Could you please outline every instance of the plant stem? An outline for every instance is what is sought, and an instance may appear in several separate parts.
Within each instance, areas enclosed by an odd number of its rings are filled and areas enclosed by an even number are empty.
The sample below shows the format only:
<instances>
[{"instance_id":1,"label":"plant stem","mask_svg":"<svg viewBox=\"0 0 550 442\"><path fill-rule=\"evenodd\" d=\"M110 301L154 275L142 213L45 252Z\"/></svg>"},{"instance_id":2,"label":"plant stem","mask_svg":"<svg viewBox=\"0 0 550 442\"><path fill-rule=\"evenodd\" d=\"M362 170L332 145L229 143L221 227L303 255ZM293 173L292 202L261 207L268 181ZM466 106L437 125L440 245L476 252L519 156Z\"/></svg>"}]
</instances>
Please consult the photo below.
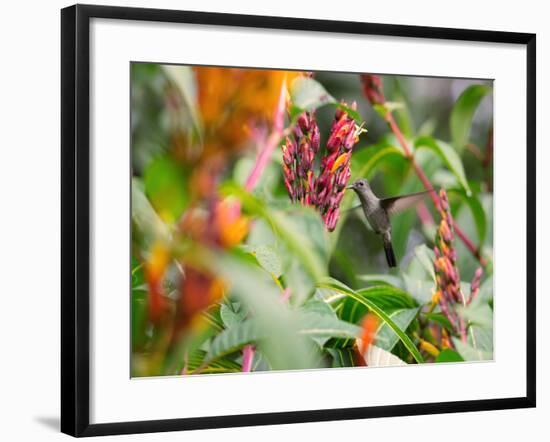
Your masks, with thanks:
<instances>
[{"instance_id":1,"label":"plant stem","mask_svg":"<svg viewBox=\"0 0 550 442\"><path fill-rule=\"evenodd\" d=\"M432 200L437 210L439 210L440 206L440 200L430 181L420 166L416 162L411 150L400 129L394 118L392 113L388 111L385 118L390 128L398 140L404 151L406 157L411 163L417 175L427 191L429 191ZM453 226L457 235L462 241L466 247L480 263L482 266L486 266L486 260L481 255L479 250L469 238L460 228L454 220L453 222Z\"/></svg>"},{"instance_id":2,"label":"plant stem","mask_svg":"<svg viewBox=\"0 0 550 442\"><path fill-rule=\"evenodd\" d=\"M475 156L476 158L477 159L482 162L484 161L484 157L481 151L478 146L472 143L469 143L465 145L465 148Z\"/></svg>"},{"instance_id":3,"label":"plant stem","mask_svg":"<svg viewBox=\"0 0 550 442\"><path fill-rule=\"evenodd\" d=\"M493 157L493 131L492 127L489 131L488 138L486 146L485 155L482 164L485 171L487 187L490 192L493 188L493 183L490 165L491 165Z\"/></svg>"},{"instance_id":4,"label":"plant stem","mask_svg":"<svg viewBox=\"0 0 550 442\"><path fill-rule=\"evenodd\" d=\"M265 144L260 148L259 153L253 168L245 183L245 189L250 192L254 188L270 160L273 153L283 136L284 120L284 114L286 102L286 81L283 80L281 87L279 98L273 121L273 128L271 133L265 142Z\"/></svg>"},{"instance_id":5,"label":"plant stem","mask_svg":"<svg viewBox=\"0 0 550 442\"><path fill-rule=\"evenodd\" d=\"M246 345L243 349L243 353L242 372L250 372L252 367L252 362L254 357L255 347L254 345Z\"/></svg>"},{"instance_id":6,"label":"plant stem","mask_svg":"<svg viewBox=\"0 0 550 442\"><path fill-rule=\"evenodd\" d=\"M284 289L281 295L281 302L285 303L288 302L289 299L291 294L291 290L290 287L288 287Z\"/></svg>"}]
</instances>

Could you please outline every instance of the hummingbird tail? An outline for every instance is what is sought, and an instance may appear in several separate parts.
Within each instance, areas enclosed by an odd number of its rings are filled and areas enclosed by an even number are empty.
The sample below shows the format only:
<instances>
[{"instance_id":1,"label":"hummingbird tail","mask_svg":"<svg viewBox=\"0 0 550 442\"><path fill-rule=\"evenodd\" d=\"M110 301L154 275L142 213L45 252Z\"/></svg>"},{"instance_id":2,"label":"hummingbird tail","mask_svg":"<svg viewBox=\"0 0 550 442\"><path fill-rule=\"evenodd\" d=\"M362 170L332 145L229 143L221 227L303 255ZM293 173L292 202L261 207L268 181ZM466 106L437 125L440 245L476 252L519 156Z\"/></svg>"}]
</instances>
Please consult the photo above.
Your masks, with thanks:
<instances>
[{"instance_id":1,"label":"hummingbird tail","mask_svg":"<svg viewBox=\"0 0 550 442\"><path fill-rule=\"evenodd\" d=\"M387 261L389 267L396 267L397 265L396 259L392 245L391 240L384 240L384 249Z\"/></svg>"}]
</instances>

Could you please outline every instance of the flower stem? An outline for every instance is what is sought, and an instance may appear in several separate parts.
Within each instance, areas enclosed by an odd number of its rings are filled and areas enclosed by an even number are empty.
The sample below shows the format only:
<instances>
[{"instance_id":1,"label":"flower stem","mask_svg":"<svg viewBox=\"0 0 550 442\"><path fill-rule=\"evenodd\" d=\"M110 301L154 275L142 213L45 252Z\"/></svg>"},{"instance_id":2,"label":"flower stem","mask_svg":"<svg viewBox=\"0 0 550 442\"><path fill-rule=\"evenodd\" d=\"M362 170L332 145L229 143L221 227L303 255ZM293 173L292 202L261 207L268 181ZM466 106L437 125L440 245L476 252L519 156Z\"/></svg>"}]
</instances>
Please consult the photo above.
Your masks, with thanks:
<instances>
[{"instance_id":1,"label":"flower stem","mask_svg":"<svg viewBox=\"0 0 550 442\"><path fill-rule=\"evenodd\" d=\"M250 372L252 367L252 362L254 357L255 347L254 345L246 345L243 349L243 353L242 372Z\"/></svg>"},{"instance_id":2,"label":"flower stem","mask_svg":"<svg viewBox=\"0 0 550 442\"><path fill-rule=\"evenodd\" d=\"M290 287L288 287L284 289L281 295L281 302L285 303L288 302L291 295L291 291Z\"/></svg>"},{"instance_id":3,"label":"flower stem","mask_svg":"<svg viewBox=\"0 0 550 442\"><path fill-rule=\"evenodd\" d=\"M286 102L286 81L283 81L281 87L278 103L274 116L272 132L266 140L264 145L260 149L256 161L252 170L245 183L245 189L250 192L255 187L265 168L269 162L273 153L283 136L284 120L284 114Z\"/></svg>"}]
</instances>

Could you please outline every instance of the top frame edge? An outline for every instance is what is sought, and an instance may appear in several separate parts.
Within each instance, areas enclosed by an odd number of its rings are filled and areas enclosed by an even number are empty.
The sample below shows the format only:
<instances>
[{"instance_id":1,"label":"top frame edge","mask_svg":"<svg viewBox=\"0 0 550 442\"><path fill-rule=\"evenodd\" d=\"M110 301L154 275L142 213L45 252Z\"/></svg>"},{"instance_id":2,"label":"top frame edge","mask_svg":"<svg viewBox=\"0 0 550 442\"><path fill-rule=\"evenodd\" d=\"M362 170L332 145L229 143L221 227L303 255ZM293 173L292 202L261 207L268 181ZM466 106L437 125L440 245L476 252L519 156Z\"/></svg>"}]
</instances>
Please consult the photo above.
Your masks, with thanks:
<instances>
[{"instance_id":1,"label":"top frame edge","mask_svg":"<svg viewBox=\"0 0 550 442\"><path fill-rule=\"evenodd\" d=\"M372 35L417 38L423 38L495 43L522 44L528 44L536 39L536 34L530 33L438 27L412 25L314 19L297 17L269 16L181 10L80 4L76 4L62 9L61 11L75 7L77 18L87 21L91 18L98 18L195 24L244 27L287 30L321 32L329 32L347 34Z\"/></svg>"}]
</instances>

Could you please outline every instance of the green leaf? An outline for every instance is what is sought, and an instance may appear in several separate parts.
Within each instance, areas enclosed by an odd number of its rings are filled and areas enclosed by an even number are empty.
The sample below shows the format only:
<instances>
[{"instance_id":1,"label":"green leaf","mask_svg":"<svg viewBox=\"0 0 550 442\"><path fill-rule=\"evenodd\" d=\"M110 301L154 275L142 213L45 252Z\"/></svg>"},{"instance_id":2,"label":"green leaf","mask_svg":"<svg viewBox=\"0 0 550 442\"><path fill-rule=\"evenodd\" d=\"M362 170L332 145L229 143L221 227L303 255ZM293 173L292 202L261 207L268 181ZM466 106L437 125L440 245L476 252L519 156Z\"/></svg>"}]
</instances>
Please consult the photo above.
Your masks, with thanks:
<instances>
[{"instance_id":1,"label":"green leaf","mask_svg":"<svg viewBox=\"0 0 550 442\"><path fill-rule=\"evenodd\" d=\"M254 214L263 218L269 223L276 235L283 241L286 246L300 261L306 271L312 277L314 281L320 280L326 272L326 261L327 257L320 252L318 246L321 242L326 243L317 235L313 238L306 232L300 230L297 226L289 217L281 211L273 210L264 203L235 184L227 184L222 187L221 191L227 195L233 195L240 199L245 209ZM311 223L313 217L316 221L320 226L322 222L319 216L309 208L299 208L300 215L304 220L307 216ZM311 229L313 224L308 224ZM318 233L318 227L314 230Z\"/></svg>"},{"instance_id":2,"label":"green leaf","mask_svg":"<svg viewBox=\"0 0 550 442\"><path fill-rule=\"evenodd\" d=\"M462 161L456 151L451 146L444 142L427 136L421 136L416 139L414 145L417 150L424 148L429 149L436 153L440 157L452 173L456 176L467 195L471 195L471 191L465 173Z\"/></svg>"},{"instance_id":3,"label":"green leaf","mask_svg":"<svg viewBox=\"0 0 550 442\"><path fill-rule=\"evenodd\" d=\"M489 275L486 280L481 283L477 298L480 301L490 302L493 298L493 276Z\"/></svg>"},{"instance_id":4,"label":"green leaf","mask_svg":"<svg viewBox=\"0 0 550 442\"><path fill-rule=\"evenodd\" d=\"M377 285L383 284L403 289L403 281L398 277L393 275L385 274L369 274L365 275L358 275L357 278L358 280L370 283Z\"/></svg>"},{"instance_id":5,"label":"green leaf","mask_svg":"<svg viewBox=\"0 0 550 442\"><path fill-rule=\"evenodd\" d=\"M132 180L131 196L132 200L131 208L132 212L132 221L139 231L144 237L146 244L158 240L167 243L170 237L170 234L167 226L160 218L145 195L143 190L143 186L140 180L134 177Z\"/></svg>"},{"instance_id":6,"label":"green leaf","mask_svg":"<svg viewBox=\"0 0 550 442\"><path fill-rule=\"evenodd\" d=\"M227 328L231 328L240 323L243 322L246 317L246 311L240 307L239 303L230 302L229 304L221 304L220 309L220 315L224 325Z\"/></svg>"},{"instance_id":7,"label":"green leaf","mask_svg":"<svg viewBox=\"0 0 550 442\"><path fill-rule=\"evenodd\" d=\"M357 110L355 110L348 106L340 102L333 102L335 103L330 103L332 104L337 108L345 112L353 119L354 119L357 124L362 124L364 120L363 119ZM364 132L368 131L365 129L363 129L363 133Z\"/></svg>"},{"instance_id":8,"label":"green leaf","mask_svg":"<svg viewBox=\"0 0 550 442\"><path fill-rule=\"evenodd\" d=\"M376 169L378 164L383 161L387 161L391 157L398 157L403 158L404 154L401 148L393 146L387 146L375 149L368 147L360 151L361 153L356 155L352 155L352 164L353 168L352 173L352 179L365 178L370 178L372 174ZM369 148L374 150L369 152Z\"/></svg>"},{"instance_id":9,"label":"green leaf","mask_svg":"<svg viewBox=\"0 0 550 442\"><path fill-rule=\"evenodd\" d=\"M463 342L459 339L453 337L452 339L455 347L458 352L463 358L464 360L469 361L487 360L491 360L493 356L491 351L487 351L480 349L476 349L471 345Z\"/></svg>"},{"instance_id":10,"label":"green leaf","mask_svg":"<svg viewBox=\"0 0 550 442\"><path fill-rule=\"evenodd\" d=\"M276 278L280 277L282 273L282 264L278 254L274 247L269 245L263 245L247 249L254 255L258 262L261 267Z\"/></svg>"},{"instance_id":11,"label":"green leaf","mask_svg":"<svg viewBox=\"0 0 550 442\"><path fill-rule=\"evenodd\" d=\"M460 185L456 177L453 173L446 169L439 169L433 173L431 177L432 185L436 188L442 188L447 189L448 192L454 189L459 187Z\"/></svg>"},{"instance_id":12,"label":"green leaf","mask_svg":"<svg viewBox=\"0 0 550 442\"><path fill-rule=\"evenodd\" d=\"M468 330L468 342L473 348L489 352L493 351L493 327L486 327L470 326Z\"/></svg>"},{"instance_id":13,"label":"green leaf","mask_svg":"<svg viewBox=\"0 0 550 442\"><path fill-rule=\"evenodd\" d=\"M213 328L217 331L221 331L223 328L223 321L221 317L219 306L214 306L209 309L205 311L203 311L202 315L207 323Z\"/></svg>"},{"instance_id":14,"label":"green leaf","mask_svg":"<svg viewBox=\"0 0 550 442\"><path fill-rule=\"evenodd\" d=\"M319 256L323 263L323 267L327 267L329 259L328 238L329 235L319 213L310 207L304 207L293 205L290 209L284 212L284 217L293 227L297 236L301 238L302 244L296 246L312 247L312 251Z\"/></svg>"},{"instance_id":15,"label":"green leaf","mask_svg":"<svg viewBox=\"0 0 550 442\"><path fill-rule=\"evenodd\" d=\"M435 255L433 251L426 246L426 244L421 244L414 249L415 256L427 272L432 278L435 283L436 280L434 266Z\"/></svg>"},{"instance_id":16,"label":"green leaf","mask_svg":"<svg viewBox=\"0 0 550 442\"><path fill-rule=\"evenodd\" d=\"M308 336L300 334L300 318L295 309L291 309L287 303L281 302L281 292L274 280L250 260L250 255L237 248L228 251L214 250L195 243L187 246L180 257L200 269L206 268L218 275L226 281L232 299L237 300L246 308L254 322L251 328L237 335L227 335L237 331L232 328L224 331L218 336L225 341L220 341L212 349L208 349L209 353L216 352L218 356L234 351L244 344L255 342L273 370L288 369L309 369L323 366L320 349ZM241 327L248 320L236 326Z\"/></svg>"},{"instance_id":17,"label":"green leaf","mask_svg":"<svg viewBox=\"0 0 550 442\"><path fill-rule=\"evenodd\" d=\"M131 326L132 336L131 345L134 350L142 347L145 343L147 339L146 330L147 322L147 292L144 290L136 289L132 289L131 296Z\"/></svg>"},{"instance_id":18,"label":"green leaf","mask_svg":"<svg viewBox=\"0 0 550 442\"><path fill-rule=\"evenodd\" d=\"M306 77L297 77L291 84L290 89L291 103L301 110L305 110L310 111L326 104L336 102L336 101L326 90L321 84L312 78Z\"/></svg>"},{"instance_id":19,"label":"green leaf","mask_svg":"<svg viewBox=\"0 0 550 442\"><path fill-rule=\"evenodd\" d=\"M283 369L299 369L314 368L319 366L318 351L311 340L304 336L299 335L298 330L300 324L295 310L289 308L288 304L281 302L281 291L275 281L254 263L250 262L249 255L235 249L229 252L214 252L199 245L195 245L193 249L188 251L186 257L196 264L211 269L227 281L231 292L232 299L238 300L254 320L257 328L250 330L257 334L250 336L244 335L247 339L240 343L249 343L249 339L257 339L261 337L258 347L274 370Z\"/></svg>"},{"instance_id":20,"label":"green leaf","mask_svg":"<svg viewBox=\"0 0 550 442\"><path fill-rule=\"evenodd\" d=\"M332 367L335 368L347 367L351 367L355 366L355 353L353 348L329 348L325 350L332 356Z\"/></svg>"},{"instance_id":21,"label":"green leaf","mask_svg":"<svg viewBox=\"0 0 550 442\"><path fill-rule=\"evenodd\" d=\"M434 132L437 127L437 120L436 118L430 117L421 124L417 131L418 135L431 136Z\"/></svg>"},{"instance_id":22,"label":"green leaf","mask_svg":"<svg viewBox=\"0 0 550 442\"><path fill-rule=\"evenodd\" d=\"M424 362L423 358L415 345L412 341L387 314L372 301L370 299L366 298L340 282L330 278L326 278L318 284L321 287L328 287L345 294L359 303L364 305L384 322L388 324L395 333L397 334L404 345L418 363Z\"/></svg>"},{"instance_id":23,"label":"green leaf","mask_svg":"<svg viewBox=\"0 0 550 442\"><path fill-rule=\"evenodd\" d=\"M179 375L184 367L185 363L185 359L200 349L207 350L203 347L207 346L210 339L222 330L221 320L219 326L216 318L219 314L219 306L216 305L201 314L205 321L205 326L189 329L186 333L182 334L172 347L171 351L167 353L164 359L162 373L166 375Z\"/></svg>"},{"instance_id":24,"label":"green leaf","mask_svg":"<svg viewBox=\"0 0 550 442\"><path fill-rule=\"evenodd\" d=\"M132 253L131 262L131 284L132 290L141 286L145 283L145 279L143 269L143 263L139 262Z\"/></svg>"},{"instance_id":25,"label":"green leaf","mask_svg":"<svg viewBox=\"0 0 550 442\"><path fill-rule=\"evenodd\" d=\"M330 318L338 320L340 319L337 314L337 308L328 301L325 301L323 297L320 293L320 289L315 289L315 296L307 300L299 309L300 312L306 313L308 312L326 316ZM328 339L323 338L322 340L318 339L316 340L320 346L323 346L331 339L327 338ZM339 340L341 339L335 338Z\"/></svg>"},{"instance_id":26,"label":"green leaf","mask_svg":"<svg viewBox=\"0 0 550 442\"><path fill-rule=\"evenodd\" d=\"M347 299L346 295L336 291L329 288L322 287L317 287L315 290L315 298L319 299L328 304L332 307L336 312L342 302Z\"/></svg>"},{"instance_id":27,"label":"green leaf","mask_svg":"<svg viewBox=\"0 0 550 442\"><path fill-rule=\"evenodd\" d=\"M266 332L256 321L250 319L236 324L218 334L212 341L208 352L205 358L205 363L210 363L214 360L237 351L246 345L256 342L265 336Z\"/></svg>"},{"instance_id":28,"label":"green leaf","mask_svg":"<svg viewBox=\"0 0 550 442\"><path fill-rule=\"evenodd\" d=\"M290 262L284 273L284 279L287 288L291 289L291 296L290 300L292 305L299 306L314 292L315 286L315 282L309 273L305 271L303 266L298 259L291 257Z\"/></svg>"},{"instance_id":29,"label":"green leaf","mask_svg":"<svg viewBox=\"0 0 550 442\"><path fill-rule=\"evenodd\" d=\"M451 112L450 121L450 128L452 141L457 151L461 152L468 142L473 118L476 110L483 98L493 90L489 85L471 85L463 91L455 103Z\"/></svg>"},{"instance_id":30,"label":"green leaf","mask_svg":"<svg viewBox=\"0 0 550 442\"><path fill-rule=\"evenodd\" d=\"M400 110L405 108L405 104L402 102L396 102L386 101L385 103L381 104L374 104L373 107L378 114L385 120L387 114L396 110Z\"/></svg>"},{"instance_id":31,"label":"green leaf","mask_svg":"<svg viewBox=\"0 0 550 442\"><path fill-rule=\"evenodd\" d=\"M329 338L333 337L338 338L357 338L360 333L360 328L356 325L340 320L335 316L325 314L316 312L308 312L306 311L299 314L300 325L298 329L299 334L312 337Z\"/></svg>"},{"instance_id":32,"label":"green leaf","mask_svg":"<svg viewBox=\"0 0 550 442\"><path fill-rule=\"evenodd\" d=\"M403 273L402 277L405 283L405 288L408 293L420 304L425 304L431 301L433 291L435 284L433 280L423 280L418 278L412 277L408 273Z\"/></svg>"},{"instance_id":33,"label":"green leaf","mask_svg":"<svg viewBox=\"0 0 550 442\"><path fill-rule=\"evenodd\" d=\"M193 71L190 66L162 65L162 67L167 76L178 89L188 110L195 130L200 138L202 135L202 126L199 115L197 105L197 90L196 83Z\"/></svg>"},{"instance_id":34,"label":"green leaf","mask_svg":"<svg viewBox=\"0 0 550 442\"><path fill-rule=\"evenodd\" d=\"M374 303L381 309L388 314L401 309L413 308L418 306L411 296L401 290L391 286L374 286L356 291L359 295L368 299ZM355 301L353 298L346 297L341 303L338 313L340 318L348 322L359 323L368 312L369 309L364 305Z\"/></svg>"},{"instance_id":35,"label":"green leaf","mask_svg":"<svg viewBox=\"0 0 550 442\"><path fill-rule=\"evenodd\" d=\"M455 351L451 349L443 349L436 358L435 361L436 363L451 362L460 362L464 361L464 360L460 354Z\"/></svg>"},{"instance_id":36,"label":"green leaf","mask_svg":"<svg viewBox=\"0 0 550 442\"><path fill-rule=\"evenodd\" d=\"M239 350L247 344L256 343L267 338L269 333L256 319L249 319L243 322L235 324L230 328L223 331L213 339L208 352L205 358L205 363L210 363L215 360ZM298 314L297 319L299 325L296 331L299 336L305 336L313 339L318 338L326 340L332 337L343 338L356 338L360 332L360 328L356 325L347 323L329 315L319 313L312 311L303 311Z\"/></svg>"},{"instance_id":37,"label":"green leaf","mask_svg":"<svg viewBox=\"0 0 550 442\"><path fill-rule=\"evenodd\" d=\"M280 255L283 260L283 268L285 285L291 289L291 299L292 305L300 305L314 292L316 279L312 273L307 270L306 263L300 255L304 251L297 251L296 247L307 247L310 252L321 260L324 272L328 265L329 257L327 233L326 229L318 213L310 208L305 208L298 206L293 206L289 211L281 212L288 223L288 225L292 227L295 238L300 238L301 245L298 243L290 244L286 239L281 237L283 245Z\"/></svg>"},{"instance_id":38,"label":"green leaf","mask_svg":"<svg viewBox=\"0 0 550 442\"><path fill-rule=\"evenodd\" d=\"M360 329L355 325L339 320L335 311L331 308L329 304L319 299L314 298L307 301L300 309L301 317L300 321L303 327L313 328L317 330L325 330L325 333L314 334L311 336L320 346L324 346L329 340L334 341L354 342L355 338L359 335Z\"/></svg>"},{"instance_id":39,"label":"green leaf","mask_svg":"<svg viewBox=\"0 0 550 442\"><path fill-rule=\"evenodd\" d=\"M453 327L451 323L447 317L441 313L424 313L424 317L427 319L438 323L449 331L453 331Z\"/></svg>"},{"instance_id":40,"label":"green leaf","mask_svg":"<svg viewBox=\"0 0 550 442\"><path fill-rule=\"evenodd\" d=\"M461 305L457 306L459 313L463 318L471 324L486 328L492 328L493 324L493 312L489 305L485 302L477 298L473 302L466 306L465 307Z\"/></svg>"},{"instance_id":41,"label":"green leaf","mask_svg":"<svg viewBox=\"0 0 550 442\"><path fill-rule=\"evenodd\" d=\"M384 105L384 104L377 103L373 105L373 109L377 112L380 117L385 120L388 112L387 108Z\"/></svg>"},{"instance_id":42,"label":"green leaf","mask_svg":"<svg viewBox=\"0 0 550 442\"><path fill-rule=\"evenodd\" d=\"M329 94L322 84L312 78L306 77L298 77L290 84L290 96L291 100L290 113L290 119L295 120L303 111L311 111L328 104L333 106L347 113L358 125L362 124L364 120L356 109L353 109L345 104L337 101L333 96ZM368 130L364 129L361 131L365 132Z\"/></svg>"},{"instance_id":43,"label":"green leaf","mask_svg":"<svg viewBox=\"0 0 550 442\"><path fill-rule=\"evenodd\" d=\"M380 285L357 290L358 294L372 301L381 308L382 308L386 311L392 311L396 309L413 308L418 305L414 299L410 294L403 290L393 286Z\"/></svg>"},{"instance_id":44,"label":"green leaf","mask_svg":"<svg viewBox=\"0 0 550 442\"><path fill-rule=\"evenodd\" d=\"M461 197L462 201L466 203L469 208L475 223L478 234L480 248L484 243L486 237L487 227L487 223L485 211L477 195L472 195L468 196L465 192L457 189L448 191L458 195Z\"/></svg>"},{"instance_id":45,"label":"green leaf","mask_svg":"<svg viewBox=\"0 0 550 442\"><path fill-rule=\"evenodd\" d=\"M378 330L376 337L376 342L379 347L390 352L399 340L399 337L387 323L382 323ZM408 309L398 310L390 314L389 316L400 329L405 332L411 323L417 316L419 310L417 307L412 309Z\"/></svg>"},{"instance_id":46,"label":"green leaf","mask_svg":"<svg viewBox=\"0 0 550 442\"><path fill-rule=\"evenodd\" d=\"M149 163L144 173L144 180L145 192L151 203L161 218L168 222L174 222L180 217L183 211L187 207L189 200L189 194L187 190L187 173L173 159L168 156L159 156Z\"/></svg>"},{"instance_id":47,"label":"green leaf","mask_svg":"<svg viewBox=\"0 0 550 442\"><path fill-rule=\"evenodd\" d=\"M187 372L191 374L201 366L200 374L229 373L241 372L241 366L234 361L228 358L220 358L205 366L203 364L206 354L204 350L196 349L188 355L187 364Z\"/></svg>"},{"instance_id":48,"label":"green leaf","mask_svg":"<svg viewBox=\"0 0 550 442\"><path fill-rule=\"evenodd\" d=\"M337 318L335 311L328 305L330 304L319 298L310 299L300 307L300 311L307 313L316 313L320 315L327 315L334 318Z\"/></svg>"},{"instance_id":49,"label":"green leaf","mask_svg":"<svg viewBox=\"0 0 550 442\"><path fill-rule=\"evenodd\" d=\"M393 216L391 221L392 227L392 241L394 252L398 258L398 266L402 264L402 259L398 257L404 257L407 252L407 246L409 243L409 238L415 229L415 227L418 223L418 216L415 210L406 210Z\"/></svg>"}]
</instances>

